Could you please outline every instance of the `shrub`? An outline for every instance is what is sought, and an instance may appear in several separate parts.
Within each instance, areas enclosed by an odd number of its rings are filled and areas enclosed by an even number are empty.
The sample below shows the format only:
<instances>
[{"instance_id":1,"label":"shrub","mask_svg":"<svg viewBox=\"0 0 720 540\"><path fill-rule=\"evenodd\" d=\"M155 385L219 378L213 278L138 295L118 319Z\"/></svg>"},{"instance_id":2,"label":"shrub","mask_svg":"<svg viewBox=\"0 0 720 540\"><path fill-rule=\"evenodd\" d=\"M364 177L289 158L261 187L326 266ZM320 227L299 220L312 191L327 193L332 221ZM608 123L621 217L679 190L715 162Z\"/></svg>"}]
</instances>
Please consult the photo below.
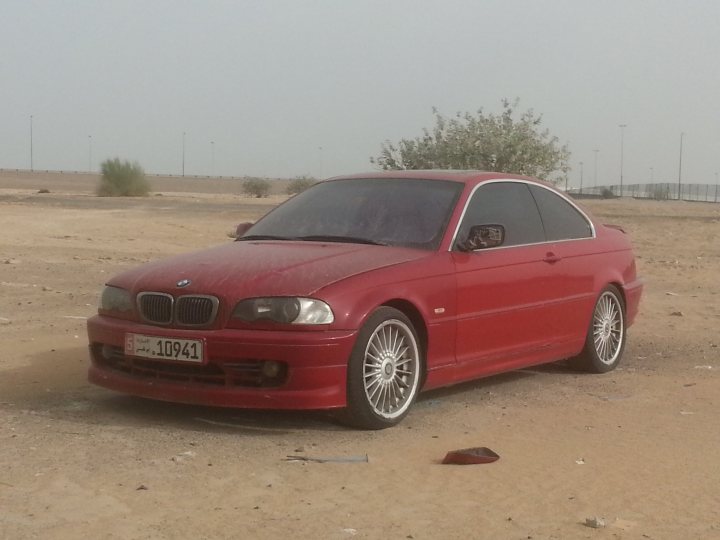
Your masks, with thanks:
<instances>
[{"instance_id":1,"label":"shrub","mask_svg":"<svg viewBox=\"0 0 720 540\"><path fill-rule=\"evenodd\" d=\"M603 188L601 194L602 198L604 199L608 199L615 198L615 194L612 190L607 188Z\"/></svg>"},{"instance_id":2,"label":"shrub","mask_svg":"<svg viewBox=\"0 0 720 540\"><path fill-rule=\"evenodd\" d=\"M566 145L561 145L559 139L541 126L542 117L531 109L524 112L518 112L519 101L504 99L502 103L502 112L498 114L487 113L480 109L475 113L458 113L453 117L445 117L434 108L435 126L424 130L419 137L402 139L396 143L385 141L381 146L381 154L369 160L384 170L443 169L472 169L520 174L556 181L564 180L568 172L570 153Z\"/></svg>"},{"instance_id":3,"label":"shrub","mask_svg":"<svg viewBox=\"0 0 720 540\"><path fill-rule=\"evenodd\" d=\"M258 198L263 198L269 196L271 184L268 180L260 178L249 178L244 181L242 188L244 194Z\"/></svg>"},{"instance_id":4,"label":"shrub","mask_svg":"<svg viewBox=\"0 0 720 540\"><path fill-rule=\"evenodd\" d=\"M119 158L105 160L102 164L101 169L102 174L97 191L98 196L147 196L150 190L150 185L141 166L137 162L131 163L128 161L121 162Z\"/></svg>"},{"instance_id":5,"label":"shrub","mask_svg":"<svg viewBox=\"0 0 720 540\"><path fill-rule=\"evenodd\" d=\"M289 195L294 195L302 192L314 185L318 181L314 178L305 176L299 176L290 181L286 189L286 193Z\"/></svg>"}]
</instances>

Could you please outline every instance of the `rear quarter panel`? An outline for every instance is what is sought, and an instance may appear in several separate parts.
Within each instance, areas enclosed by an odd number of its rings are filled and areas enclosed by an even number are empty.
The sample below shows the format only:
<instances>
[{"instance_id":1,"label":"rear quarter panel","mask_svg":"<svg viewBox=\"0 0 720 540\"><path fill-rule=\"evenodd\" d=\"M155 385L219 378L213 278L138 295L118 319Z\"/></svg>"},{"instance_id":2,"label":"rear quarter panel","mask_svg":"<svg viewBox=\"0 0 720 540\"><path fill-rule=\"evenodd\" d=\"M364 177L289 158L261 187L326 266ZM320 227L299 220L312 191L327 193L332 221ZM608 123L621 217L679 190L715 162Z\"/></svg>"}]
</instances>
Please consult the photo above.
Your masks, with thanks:
<instances>
[{"instance_id":1,"label":"rear quarter panel","mask_svg":"<svg viewBox=\"0 0 720 540\"><path fill-rule=\"evenodd\" d=\"M561 257L558 268L566 278L566 296L568 308L575 314L566 328L559 329L565 339L575 341L579 353L587 332L595 302L603 289L610 284L616 285L622 292L626 302L627 312L627 323L631 324L637 310L637 302L634 292L641 284L637 277L635 259L629 238L621 231L596 224L596 238L556 243L553 247L554 252Z\"/></svg>"}]
</instances>

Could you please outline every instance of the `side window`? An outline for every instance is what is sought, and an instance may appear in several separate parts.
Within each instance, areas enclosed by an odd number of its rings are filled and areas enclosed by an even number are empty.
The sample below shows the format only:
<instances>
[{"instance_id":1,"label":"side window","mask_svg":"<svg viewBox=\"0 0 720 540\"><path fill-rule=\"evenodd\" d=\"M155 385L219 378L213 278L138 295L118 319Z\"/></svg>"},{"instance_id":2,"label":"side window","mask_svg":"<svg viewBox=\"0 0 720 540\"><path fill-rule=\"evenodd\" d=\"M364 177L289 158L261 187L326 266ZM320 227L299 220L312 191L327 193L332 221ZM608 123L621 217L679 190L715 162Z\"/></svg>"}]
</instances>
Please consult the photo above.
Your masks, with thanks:
<instances>
[{"instance_id":1,"label":"side window","mask_svg":"<svg viewBox=\"0 0 720 540\"><path fill-rule=\"evenodd\" d=\"M539 207L547 239L551 241L584 238L592 237L592 228L587 219L574 207L560 196L549 190L538 186L530 186L531 191Z\"/></svg>"},{"instance_id":2,"label":"side window","mask_svg":"<svg viewBox=\"0 0 720 540\"><path fill-rule=\"evenodd\" d=\"M499 224L504 226L506 231L504 246L531 244L545 241L543 226L537 206L526 184L515 182L497 182L479 186L473 195L468 206L459 231L459 238L464 238L468 233L471 227L476 225Z\"/></svg>"}]
</instances>

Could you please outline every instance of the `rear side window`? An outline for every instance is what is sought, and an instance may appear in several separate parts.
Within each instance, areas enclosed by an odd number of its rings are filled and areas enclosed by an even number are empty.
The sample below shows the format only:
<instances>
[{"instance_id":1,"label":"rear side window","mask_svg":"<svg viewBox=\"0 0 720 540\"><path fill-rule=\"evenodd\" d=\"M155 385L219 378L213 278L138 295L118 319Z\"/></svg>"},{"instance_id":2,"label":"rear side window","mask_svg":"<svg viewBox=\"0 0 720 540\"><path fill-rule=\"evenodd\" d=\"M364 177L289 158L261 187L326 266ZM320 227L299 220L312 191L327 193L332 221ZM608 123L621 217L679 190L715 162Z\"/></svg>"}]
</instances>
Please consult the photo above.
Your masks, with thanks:
<instances>
[{"instance_id":1,"label":"rear side window","mask_svg":"<svg viewBox=\"0 0 720 540\"><path fill-rule=\"evenodd\" d=\"M590 223L574 206L552 191L538 186L531 185L530 189L540 210L547 240L552 241L593 237Z\"/></svg>"},{"instance_id":2,"label":"rear side window","mask_svg":"<svg viewBox=\"0 0 720 540\"><path fill-rule=\"evenodd\" d=\"M479 225L499 224L505 226L506 234L504 246L531 244L545 241L542 222L536 204L526 184L517 182L496 182L480 186L475 192L470 201L461 225L458 238L465 238L472 226Z\"/></svg>"}]
</instances>

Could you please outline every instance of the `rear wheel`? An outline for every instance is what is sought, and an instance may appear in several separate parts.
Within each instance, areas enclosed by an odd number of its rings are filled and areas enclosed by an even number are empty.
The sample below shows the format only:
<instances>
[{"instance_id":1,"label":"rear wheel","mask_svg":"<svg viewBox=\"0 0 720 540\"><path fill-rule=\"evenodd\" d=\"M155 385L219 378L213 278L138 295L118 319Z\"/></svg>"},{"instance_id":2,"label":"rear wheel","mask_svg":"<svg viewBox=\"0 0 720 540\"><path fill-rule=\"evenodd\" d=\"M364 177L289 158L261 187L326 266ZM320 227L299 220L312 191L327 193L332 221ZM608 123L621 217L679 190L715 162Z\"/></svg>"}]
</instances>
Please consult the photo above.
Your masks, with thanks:
<instances>
[{"instance_id":1,"label":"rear wheel","mask_svg":"<svg viewBox=\"0 0 720 540\"><path fill-rule=\"evenodd\" d=\"M399 310L384 306L377 309L369 318L359 333L357 341L349 359L347 389L347 408L344 412L344 420L351 425L365 429L382 429L398 424L407 414L419 391L422 370L421 353L416 332L410 320Z\"/></svg>"},{"instance_id":2,"label":"rear wheel","mask_svg":"<svg viewBox=\"0 0 720 540\"><path fill-rule=\"evenodd\" d=\"M608 285L601 293L596 302L587 335L584 349L580 355L571 360L571 364L576 368L596 373L604 373L612 370L619 364L624 350L626 338L625 315L625 307L621 294L615 286Z\"/></svg>"}]
</instances>

